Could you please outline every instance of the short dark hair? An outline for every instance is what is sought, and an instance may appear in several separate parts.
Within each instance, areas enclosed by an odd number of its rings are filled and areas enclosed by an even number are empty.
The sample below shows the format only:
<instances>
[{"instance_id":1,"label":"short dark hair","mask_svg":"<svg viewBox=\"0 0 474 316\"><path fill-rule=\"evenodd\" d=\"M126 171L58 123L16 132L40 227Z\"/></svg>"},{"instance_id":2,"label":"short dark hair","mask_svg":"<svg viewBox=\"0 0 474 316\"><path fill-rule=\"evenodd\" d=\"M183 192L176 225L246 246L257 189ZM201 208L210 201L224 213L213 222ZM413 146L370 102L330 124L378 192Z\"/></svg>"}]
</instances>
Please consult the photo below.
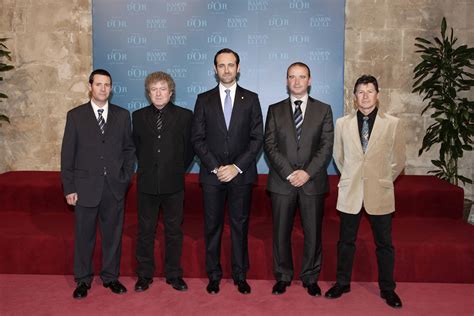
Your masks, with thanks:
<instances>
[{"instance_id":1,"label":"short dark hair","mask_svg":"<svg viewBox=\"0 0 474 316\"><path fill-rule=\"evenodd\" d=\"M302 62L295 62L293 63L288 67L287 72L287 77L288 79L288 75L290 68L291 68L295 66L300 66L306 68L308 73L308 77L310 78L311 76L311 72L309 66Z\"/></svg>"},{"instance_id":2,"label":"short dark hair","mask_svg":"<svg viewBox=\"0 0 474 316\"><path fill-rule=\"evenodd\" d=\"M230 53L234 55L236 59L236 63L238 66L240 62L240 58L238 54L234 51L228 48L224 48L220 50L215 54L214 61L214 66L217 66L217 56L224 53Z\"/></svg>"},{"instance_id":3,"label":"short dark hair","mask_svg":"<svg viewBox=\"0 0 474 316\"><path fill-rule=\"evenodd\" d=\"M94 78L95 75L102 75L106 76L110 78L110 82L112 85L112 78L110 74L107 70L103 69L96 69L92 71L89 77L89 83L92 85Z\"/></svg>"},{"instance_id":4,"label":"short dark hair","mask_svg":"<svg viewBox=\"0 0 474 316\"><path fill-rule=\"evenodd\" d=\"M374 86L377 93L379 92L379 89L377 80L374 76L370 75L363 75L357 79L355 84L354 87L353 93L356 94L357 87L362 84L366 85L367 84L372 83Z\"/></svg>"}]
</instances>

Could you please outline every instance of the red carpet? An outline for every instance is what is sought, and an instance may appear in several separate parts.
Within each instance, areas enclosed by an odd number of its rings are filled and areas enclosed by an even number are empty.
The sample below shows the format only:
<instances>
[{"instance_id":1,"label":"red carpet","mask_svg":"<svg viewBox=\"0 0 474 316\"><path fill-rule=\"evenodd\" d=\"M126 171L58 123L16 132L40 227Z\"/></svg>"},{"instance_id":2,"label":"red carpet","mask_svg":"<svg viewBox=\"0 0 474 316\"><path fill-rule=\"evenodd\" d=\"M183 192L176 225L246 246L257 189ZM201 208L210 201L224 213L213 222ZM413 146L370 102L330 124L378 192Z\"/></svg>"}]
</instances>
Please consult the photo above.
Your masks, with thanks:
<instances>
[{"instance_id":1,"label":"red carpet","mask_svg":"<svg viewBox=\"0 0 474 316\"><path fill-rule=\"evenodd\" d=\"M397 211L393 224L393 237L396 254L395 279L400 282L421 282L474 283L474 227L462 221L463 201L462 189L431 176L403 176L395 183ZM59 172L19 171L0 174L0 252L2 256L0 263L0 273L33 274L72 274L73 242L73 211L68 208L62 195ZM250 279L272 279L272 253L271 204L265 189L266 175L261 175L254 189L250 221L249 236L250 268L248 275ZM203 215L201 193L196 174L189 174L186 178L183 260L185 277L205 278L203 227ZM325 217L323 225L323 265L320 280L331 281L335 279L336 245L338 237L339 221L335 208L338 177L330 176L331 191L326 200ZM359 233L353 275L353 281L372 282L378 280L373 238L368 221L364 217ZM128 194L124 230L121 275L134 275L136 263L134 256L136 244L136 186L135 181ZM293 250L295 261L295 275L299 274L303 244L303 236L298 217L293 235ZM225 278L230 278L230 233L226 225L223 238L222 261ZM159 224L155 251L157 258L157 276L163 275L163 229ZM97 242L94 270L99 271L100 253L100 242Z\"/></svg>"},{"instance_id":2,"label":"red carpet","mask_svg":"<svg viewBox=\"0 0 474 316\"><path fill-rule=\"evenodd\" d=\"M264 280L248 280L252 287L252 294L244 296L238 292L230 280L222 280L221 291L218 295L210 295L205 291L206 279L187 279L189 290L185 292L176 292L160 278L156 278L149 291L141 293L133 292L134 278L126 277L120 278L129 291L123 295L114 295L96 280L87 298L79 301L72 298L74 288L73 277L69 275L54 276L44 275L0 275L0 316L17 315L208 315L383 315L474 315L474 302L472 298L474 284L441 284L399 283L397 290L404 304L403 309L395 310L386 305L379 295L376 283L353 283L351 292L336 300L330 300L323 297L310 297L303 288L300 282L293 282L284 295L276 296L271 294L272 281ZM323 292L331 285L327 282L319 282Z\"/></svg>"}]
</instances>

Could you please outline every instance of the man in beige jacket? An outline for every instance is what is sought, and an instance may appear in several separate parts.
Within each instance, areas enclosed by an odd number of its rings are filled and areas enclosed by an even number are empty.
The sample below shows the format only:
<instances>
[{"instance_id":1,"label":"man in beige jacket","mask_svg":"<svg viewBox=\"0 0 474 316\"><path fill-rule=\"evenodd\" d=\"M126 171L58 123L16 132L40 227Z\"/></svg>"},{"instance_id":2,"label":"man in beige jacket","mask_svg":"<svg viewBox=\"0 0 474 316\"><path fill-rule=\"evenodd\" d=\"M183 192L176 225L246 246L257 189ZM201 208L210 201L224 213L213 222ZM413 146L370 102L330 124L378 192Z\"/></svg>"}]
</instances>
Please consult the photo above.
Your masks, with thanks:
<instances>
[{"instance_id":1,"label":"man in beige jacket","mask_svg":"<svg viewBox=\"0 0 474 316\"><path fill-rule=\"evenodd\" d=\"M399 119L382 112L378 107L378 94L379 90L376 78L369 75L362 75L356 82L354 89L355 101L357 112L338 119L336 123L334 147L334 160L341 174L338 190L337 208L340 213L340 234L337 249L338 257L336 281L335 285L326 292L325 297L330 298L337 298L350 291L350 286L352 267L355 250L355 242L363 208L368 214L376 246L376 253L378 265L378 280L381 296L389 306L399 309L402 305L401 300L395 292L395 283L393 278L394 258L394 250L391 237L392 215L395 210L393 182L404 168L405 158L405 146L401 127Z\"/></svg>"}]
</instances>

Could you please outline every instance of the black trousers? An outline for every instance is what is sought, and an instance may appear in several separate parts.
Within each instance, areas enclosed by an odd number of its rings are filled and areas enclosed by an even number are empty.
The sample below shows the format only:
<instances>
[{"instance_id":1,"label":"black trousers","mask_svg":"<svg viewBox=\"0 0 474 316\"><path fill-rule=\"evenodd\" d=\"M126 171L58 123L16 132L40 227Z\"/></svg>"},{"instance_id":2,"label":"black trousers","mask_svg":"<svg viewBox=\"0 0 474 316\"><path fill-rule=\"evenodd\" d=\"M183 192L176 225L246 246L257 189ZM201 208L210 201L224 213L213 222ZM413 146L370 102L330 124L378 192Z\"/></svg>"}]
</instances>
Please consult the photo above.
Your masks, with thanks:
<instances>
[{"instance_id":1,"label":"black trousers","mask_svg":"<svg viewBox=\"0 0 474 316\"><path fill-rule=\"evenodd\" d=\"M137 242L136 257L138 264L136 272L139 277L146 278L152 278L155 272L154 245L160 206L162 207L165 239L165 269L164 273L167 280L183 276L183 270L181 266L181 261L183 238L182 226L183 218L183 212L184 190L179 192L170 194L161 194L155 195L138 192L138 235Z\"/></svg>"},{"instance_id":2,"label":"black trousers","mask_svg":"<svg viewBox=\"0 0 474 316\"><path fill-rule=\"evenodd\" d=\"M95 246L97 225L98 219L100 231L102 238L102 269L100 273L101 280L105 283L117 280L119 276L121 253L122 234L124 213L124 200L117 201L114 196L105 177L105 182L103 188L102 197L98 206L94 207L86 207L79 205L75 205L75 242L74 265L74 273L76 282L84 282L91 284L93 276L93 255ZM80 194L77 201L80 203Z\"/></svg>"},{"instance_id":3,"label":"black trousers","mask_svg":"<svg viewBox=\"0 0 474 316\"><path fill-rule=\"evenodd\" d=\"M307 195L299 189L287 195L271 193L273 221L273 265L274 275L277 281L282 281L291 282L294 272L293 265L291 241L291 235L293 227L296 208L299 206L301 217L301 222L304 234L304 246L301 272L299 277L305 283L312 283L317 281L321 270L322 256L322 223L324 208L324 195Z\"/></svg>"},{"instance_id":4,"label":"black trousers","mask_svg":"<svg viewBox=\"0 0 474 316\"><path fill-rule=\"evenodd\" d=\"M252 184L246 185L237 185L226 183L227 184L216 185L202 184L205 215L205 223L206 270L210 280L220 280L222 277L222 268L220 263L221 241L224 224L225 201L227 200L228 204L231 236L231 262L232 276L234 280L241 280L246 279L246 274L249 268L248 243L248 234L249 216L252 188Z\"/></svg>"},{"instance_id":5,"label":"black trousers","mask_svg":"<svg viewBox=\"0 0 474 316\"><path fill-rule=\"evenodd\" d=\"M376 254L378 266L378 281L380 290L394 290L396 285L393 278L394 262L394 249L392 243L391 233L392 223L392 214L382 215L372 215L368 214L376 247ZM359 227L362 211L355 215L339 212L340 216L340 230L339 239L337 247L337 273L336 277L337 281L340 285L350 285L353 262L356 248L355 243Z\"/></svg>"}]
</instances>

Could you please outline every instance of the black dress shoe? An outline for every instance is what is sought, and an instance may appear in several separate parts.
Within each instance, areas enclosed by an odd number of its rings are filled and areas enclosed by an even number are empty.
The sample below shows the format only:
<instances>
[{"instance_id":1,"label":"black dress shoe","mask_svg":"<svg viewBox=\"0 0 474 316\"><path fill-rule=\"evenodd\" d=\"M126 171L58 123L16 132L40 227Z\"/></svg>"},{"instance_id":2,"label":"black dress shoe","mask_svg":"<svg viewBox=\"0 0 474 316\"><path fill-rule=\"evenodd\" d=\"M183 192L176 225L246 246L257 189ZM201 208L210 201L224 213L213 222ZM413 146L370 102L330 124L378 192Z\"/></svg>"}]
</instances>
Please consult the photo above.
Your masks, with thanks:
<instances>
[{"instance_id":1,"label":"black dress shoe","mask_svg":"<svg viewBox=\"0 0 474 316\"><path fill-rule=\"evenodd\" d=\"M127 292L127 289L117 280L109 282L103 284L104 287L106 288L110 288L111 291L116 294L123 294Z\"/></svg>"},{"instance_id":2,"label":"black dress shoe","mask_svg":"<svg viewBox=\"0 0 474 316\"><path fill-rule=\"evenodd\" d=\"M400 308L402 307L402 303L400 298L399 297L395 292L396 291L390 290L392 291L381 291L381 297L386 300L387 305L388 305L394 308Z\"/></svg>"},{"instance_id":3,"label":"black dress shoe","mask_svg":"<svg viewBox=\"0 0 474 316\"><path fill-rule=\"evenodd\" d=\"M317 283L318 282L313 282L315 283L303 283L303 287L307 289L308 294L312 296L321 296L321 290Z\"/></svg>"},{"instance_id":4,"label":"black dress shoe","mask_svg":"<svg viewBox=\"0 0 474 316\"><path fill-rule=\"evenodd\" d=\"M237 285L238 291L243 294L250 294L251 292L251 288L250 286L245 279L243 280L234 280L234 285Z\"/></svg>"},{"instance_id":5,"label":"black dress shoe","mask_svg":"<svg viewBox=\"0 0 474 316\"><path fill-rule=\"evenodd\" d=\"M187 284L186 284L182 278L174 278L172 279L166 280L166 283L171 285L175 290L182 291L186 291L188 288Z\"/></svg>"},{"instance_id":6,"label":"black dress shoe","mask_svg":"<svg viewBox=\"0 0 474 316\"><path fill-rule=\"evenodd\" d=\"M272 293L272 294L277 295L278 295L282 294L286 292L286 289L289 285L290 287L290 282L282 281L277 281L277 283L273 286Z\"/></svg>"},{"instance_id":7,"label":"black dress shoe","mask_svg":"<svg viewBox=\"0 0 474 316\"><path fill-rule=\"evenodd\" d=\"M220 281L216 280L210 280L206 288L207 292L210 294L217 294L219 291L220 290L219 285Z\"/></svg>"},{"instance_id":8,"label":"black dress shoe","mask_svg":"<svg viewBox=\"0 0 474 316\"><path fill-rule=\"evenodd\" d=\"M78 299L86 298L88 290L92 287L90 285L84 282L79 282L77 285L77 286L73 293L73 298Z\"/></svg>"},{"instance_id":9,"label":"black dress shoe","mask_svg":"<svg viewBox=\"0 0 474 316\"><path fill-rule=\"evenodd\" d=\"M333 299L338 298L342 296L342 294L350 292L350 285L340 285L337 283L335 283L333 287L332 287L325 293L325 297L328 298Z\"/></svg>"},{"instance_id":10,"label":"black dress shoe","mask_svg":"<svg viewBox=\"0 0 474 316\"><path fill-rule=\"evenodd\" d=\"M135 291L137 292L141 292L147 290L152 282L153 284L153 279L151 278L138 278L138 279L135 285Z\"/></svg>"}]
</instances>

